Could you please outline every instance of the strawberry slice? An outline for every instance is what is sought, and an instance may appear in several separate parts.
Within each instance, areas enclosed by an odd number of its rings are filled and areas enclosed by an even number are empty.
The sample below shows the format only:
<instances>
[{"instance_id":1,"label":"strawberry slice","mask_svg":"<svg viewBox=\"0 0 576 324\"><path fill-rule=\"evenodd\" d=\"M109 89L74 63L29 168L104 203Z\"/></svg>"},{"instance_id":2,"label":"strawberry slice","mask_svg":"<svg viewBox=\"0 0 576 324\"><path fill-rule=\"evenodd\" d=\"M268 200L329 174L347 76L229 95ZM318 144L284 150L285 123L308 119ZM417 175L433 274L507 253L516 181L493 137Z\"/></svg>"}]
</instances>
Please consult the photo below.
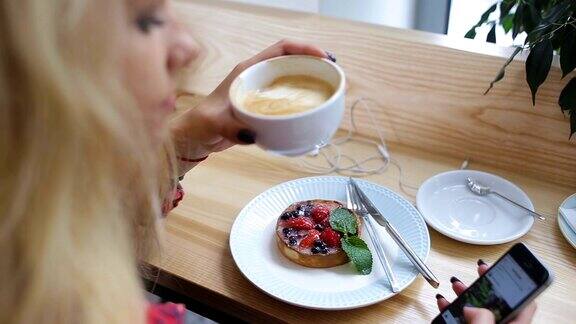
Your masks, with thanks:
<instances>
[{"instance_id":1,"label":"strawberry slice","mask_svg":"<svg viewBox=\"0 0 576 324\"><path fill-rule=\"evenodd\" d=\"M310 230L314 228L314 224L309 218L301 217L296 217L298 218L293 218L286 221L285 222L285 227L292 228L299 230Z\"/></svg>"},{"instance_id":2,"label":"strawberry slice","mask_svg":"<svg viewBox=\"0 0 576 324\"><path fill-rule=\"evenodd\" d=\"M313 247L314 242L319 239L320 235L320 232L316 230L313 229L308 232L308 235L301 240L300 245L301 248L310 248L312 245Z\"/></svg>"},{"instance_id":3,"label":"strawberry slice","mask_svg":"<svg viewBox=\"0 0 576 324\"><path fill-rule=\"evenodd\" d=\"M311 214L312 219L317 223L321 223L328 218L330 214L330 210L327 207L323 206L317 206L312 209Z\"/></svg>"},{"instance_id":4,"label":"strawberry slice","mask_svg":"<svg viewBox=\"0 0 576 324\"><path fill-rule=\"evenodd\" d=\"M321 240L328 246L331 247L339 247L341 243L340 242L340 234L332 229L333 228L326 228L320 235Z\"/></svg>"}]
</instances>

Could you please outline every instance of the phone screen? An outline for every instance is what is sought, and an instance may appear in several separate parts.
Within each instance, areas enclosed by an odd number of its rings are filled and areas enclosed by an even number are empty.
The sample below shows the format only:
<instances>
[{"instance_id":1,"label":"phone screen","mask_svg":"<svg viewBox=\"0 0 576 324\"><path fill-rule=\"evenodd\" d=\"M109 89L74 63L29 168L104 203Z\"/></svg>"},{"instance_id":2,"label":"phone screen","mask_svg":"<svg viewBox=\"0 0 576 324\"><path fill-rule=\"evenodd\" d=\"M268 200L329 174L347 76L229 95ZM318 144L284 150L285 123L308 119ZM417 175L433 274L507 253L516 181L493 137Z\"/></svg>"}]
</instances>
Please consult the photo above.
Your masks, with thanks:
<instances>
[{"instance_id":1,"label":"phone screen","mask_svg":"<svg viewBox=\"0 0 576 324\"><path fill-rule=\"evenodd\" d=\"M442 319L447 323L465 323L463 313L463 306L469 306L486 308L492 311L497 323L507 316L526 299L540 287L523 268L510 254L505 254L497 263L492 266L486 274L482 276L459 297L441 314Z\"/></svg>"}]
</instances>

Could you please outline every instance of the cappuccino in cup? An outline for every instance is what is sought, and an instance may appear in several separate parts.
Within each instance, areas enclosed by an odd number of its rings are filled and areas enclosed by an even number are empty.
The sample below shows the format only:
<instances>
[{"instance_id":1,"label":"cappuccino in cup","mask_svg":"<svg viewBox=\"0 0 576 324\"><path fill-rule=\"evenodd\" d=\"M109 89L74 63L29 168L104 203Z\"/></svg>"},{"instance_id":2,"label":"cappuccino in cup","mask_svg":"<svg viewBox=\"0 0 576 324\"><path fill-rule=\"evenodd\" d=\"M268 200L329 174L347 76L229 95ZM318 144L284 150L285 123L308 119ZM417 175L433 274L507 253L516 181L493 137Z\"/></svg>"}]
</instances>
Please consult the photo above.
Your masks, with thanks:
<instances>
[{"instance_id":1,"label":"cappuccino in cup","mask_svg":"<svg viewBox=\"0 0 576 324\"><path fill-rule=\"evenodd\" d=\"M303 112L319 106L328 100L334 94L334 89L330 83L315 77L304 75L288 75L276 78L271 84L264 88L250 91L246 94L243 104L243 108L253 113L265 115L288 115Z\"/></svg>"}]
</instances>

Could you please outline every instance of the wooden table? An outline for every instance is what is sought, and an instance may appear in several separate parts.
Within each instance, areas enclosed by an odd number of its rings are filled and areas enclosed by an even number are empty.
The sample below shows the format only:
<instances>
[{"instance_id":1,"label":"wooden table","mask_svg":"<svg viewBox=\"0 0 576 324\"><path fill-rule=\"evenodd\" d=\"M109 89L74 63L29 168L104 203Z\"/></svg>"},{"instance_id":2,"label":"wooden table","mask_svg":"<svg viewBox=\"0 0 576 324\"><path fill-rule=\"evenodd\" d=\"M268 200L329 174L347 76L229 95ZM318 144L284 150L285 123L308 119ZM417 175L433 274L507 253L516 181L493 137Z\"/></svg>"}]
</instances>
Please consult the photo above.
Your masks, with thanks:
<instances>
[{"instance_id":1,"label":"wooden table","mask_svg":"<svg viewBox=\"0 0 576 324\"><path fill-rule=\"evenodd\" d=\"M491 45L459 40L453 41L443 36L330 19L313 15L253 7L216 1L177 1L176 7L206 49L204 60L185 80L183 88L194 95L178 102L182 109L190 107L210 91L235 64L277 38L295 37L314 42L335 51L350 80L348 99L367 96L381 103L377 108L377 120L386 132L392 158L402 165L404 182L416 187L433 174L459 168L465 157L470 157L470 168L496 173L519 185L531 198L537 210L550 216L546 222L535 222L533 229L519 240L528 244L555 271L556 281L538 300L535 323L569 323L576 319L576 294L571 281L576 279L576 251L568 244L559 231L555 214L561 201L576 190L576 143L567 141L568 125L554 104L563 82L554 81L559 71L554 67L548 84L540 90L536 109L529 105L529 93L523 79L521 60L512 64L505 80L488 96L481 95L486 85L503 61L507 50ZM512 245L476 246L454 241L430 229L431 249L428 264L442 282L438 291L432 288L420 277L399 295L373 306L347 311L314 311L287 305L266 295L245 279L234 264L228 244L229 232L235 217L247 202L270 187L285 181L310 175L297 170L293 160L272 156L254 147L238 147L213 156L188 174L182 183L187 194L180 206L169 215L163 227L163 245L161 255L148 261L160 270L162 275L152 278L157 285L171 289L220 311L248 321L325 322L428 322L437 314L434 295L438 293L452 297L448 278L454 274L467 283L476 279L476 261L479 257L491 263ZM414 202L414 192L403 193L398 186L399 170L391 166L385 173L365 178L390 188ZM346 153L360 156L373 154L373 148L362 143L345 146ZM365 114L359 118L361 123L368 122Z\"/></svg>"}]
</instances>

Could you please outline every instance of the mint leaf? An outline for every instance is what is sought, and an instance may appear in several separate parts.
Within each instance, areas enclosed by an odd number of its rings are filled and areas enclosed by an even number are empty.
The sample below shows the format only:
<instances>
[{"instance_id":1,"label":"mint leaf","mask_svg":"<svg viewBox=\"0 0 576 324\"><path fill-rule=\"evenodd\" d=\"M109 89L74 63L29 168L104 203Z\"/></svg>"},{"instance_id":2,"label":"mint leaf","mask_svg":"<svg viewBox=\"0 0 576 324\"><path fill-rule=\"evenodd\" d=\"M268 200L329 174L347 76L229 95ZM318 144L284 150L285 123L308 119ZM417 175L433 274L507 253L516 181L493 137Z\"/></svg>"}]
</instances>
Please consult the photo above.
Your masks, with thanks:
<instances>
[{"instance_id":1,"label":"mint leaf","mask_svg":"<svg viewBox=\"0 0 576 324\"><path fill-rule=\"evenodd\" d=\"M362 239L357 236L352 236L348 237L343 237L341 240L342 247L348 256L351 261L359 272L364 275L370 274L372 270L372 266L373 262L372 255L366 243Z\"/></svg>"},{"instance_id":2,"label":"mint leaf","mask_svg":"<svg viewBox=\"0 0 576 324\"><path fill-rule=\"evenodd\" d=\"M348 210L343 208L337 208L331 212L329 220L331 227L335 230L341 232L345 234L353 234L353 235L357 233L357 226L358 226L356 217Z\"/></svg>"}]
</instances>

